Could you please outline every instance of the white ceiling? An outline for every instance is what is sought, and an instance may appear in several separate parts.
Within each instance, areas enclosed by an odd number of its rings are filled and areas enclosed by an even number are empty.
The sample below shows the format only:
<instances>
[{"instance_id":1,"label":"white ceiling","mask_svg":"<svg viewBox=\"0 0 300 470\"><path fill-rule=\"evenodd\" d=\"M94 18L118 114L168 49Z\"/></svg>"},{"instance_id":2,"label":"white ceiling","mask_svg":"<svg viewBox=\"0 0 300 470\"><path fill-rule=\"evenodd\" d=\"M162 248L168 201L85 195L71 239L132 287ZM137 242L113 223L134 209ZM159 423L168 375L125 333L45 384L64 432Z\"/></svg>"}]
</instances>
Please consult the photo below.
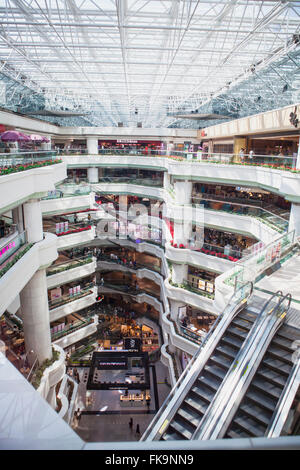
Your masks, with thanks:
<instances>
[{"instance_id":1,"label":"white ceiling","mask_svg":"<svg viewBox=\"0 0 300 470\"><path fill-rule=\"evenodd\" d=\"M115 126L119 121L129 126L141 121L144 127L166 127L175 119L166 115L184 108L188 111L196 109L208 100L229 82L233 85L247 78L252 64L258 64L257 69L262 69L294 48L290 41L294 33L299 33L300 19L299 2L241 0L12 0L0 0L0 70L8 71L28 86L40 92L46 97L46 109L63 108L92 111L99 115L106 124Z\"/></svg>"}]
</instances>

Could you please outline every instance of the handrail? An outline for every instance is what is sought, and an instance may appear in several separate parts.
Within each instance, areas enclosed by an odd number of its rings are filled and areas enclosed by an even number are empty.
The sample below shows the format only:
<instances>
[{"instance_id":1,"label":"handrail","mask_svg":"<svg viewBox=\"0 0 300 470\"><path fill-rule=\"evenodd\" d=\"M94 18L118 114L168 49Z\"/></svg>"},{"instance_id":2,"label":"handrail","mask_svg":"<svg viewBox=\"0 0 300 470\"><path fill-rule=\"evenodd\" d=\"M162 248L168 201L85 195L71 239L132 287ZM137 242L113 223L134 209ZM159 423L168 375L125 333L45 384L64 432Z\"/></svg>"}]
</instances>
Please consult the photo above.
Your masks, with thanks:
<instances>
[{"instance_id":1,"label":"handrail","mask_svg":"<svg viewBox=\"0 0 300 470\"><path fill-rule=\"evenodd\" d=\"M214 439L218 437L222 437L221 433L228 427L228 418L233 416L236 408L238 408L244 394L243 389L248 389L249 382L255 373L260 362L257 362L258 357L264 355L264 346L268 347L269 343L268 338L273 337L274 329L278 327L278 315L277 313L285 299L289 298L290 294L283 296L281 291L277 291L264 305L254 324L243 343L230 368L224 378L213 400L205 413L204 419L194 433L191 439ZM274 298L279 295L276 305L271 307L266 313L267 308L271 303ZM271 314L276 321L270 324L268 318ZM254 365L250 366L252 360L256 352L256 357Z\"/></svg>"},{"instance_id":2,"label":"handrail","mask_svg":"<svg viewBox=\"0 0 300 470\"><path fill-rule=\"evenodd\" d=\"M288 226L288 220L285 219L279 215L275 214L268 210L261 207L258 207L253 205L234 202L223 200L225 201L221 201L208 198L199 198L193 197L193 199L198 199L200 204L192 202L192 205L201 205L201 200L202 201L206 201L216 203L222 203L222 205L226 204L230 206L238 206L244 208L250 208L251 210L268 214L272 217L278 219L284 223L284 225ZM251 217L251 213L239 214L237 213L233 215L243 215ZM227 212L228 214L228 210L220 208L214 210L218 211ZM274 222L275 223L269 222L273 225L277 224ZM208 208L206 207L205 209L211 210ZM265 219L262 219L264 223ZM270 219L266 219L268 222L269 220Z\"/></svg>"},{"instance_id":3,"label":"handrail","mask_svg":"<svg viewBox=\"0 0 300 470\"><path fill-rule=\"evenodd\" d=\"M243 306L247 300L252 294L253 290L253 283L251 282L240 287L233 294L227 305L222 313L217 318L209 332L208 332L199 348L193 357L190 361L177 382L172 389L170 393L165 400L162 405L160 409L150 424L141 438L141 442L147 440L150 434L161 418L167 407L186 378L191 370L207 342L210 339L223 318L228 314L237 312L239 308ZM237 305L231 305L233 300L237 297L237 293L244 290L249 284L250 288L250 292L245 296L247 297L241 296L243 297Z\"/></svg>"},{"instance_id":4,"label":"handrail","mask_svg":"<svg viewBox=\"0 0 300 470\"><path fill-rule=\"evenodd\" d=\"M265 437L272 438L279 437L284 426L291 406L291 402L293 401L296 394L299 386L300 376L300 360L294 363L294 364L288 378L272 416L271 421L265 433Z\"/></svg>"},{"instance_id":5,"label":"handrail","mask_svg":"<svg viewBox=\"0 0 300 470\"><path fill-rule=\"evenodd\" d=\"M53 264L48 268L47 269L47 275L51 273L51 271L55 270L60 267L66 265L74 263L74 264L79 263L82 261L87 260L85 261L91 260L90 262L94 261L93 260L93 256L92 254L89 256L85 256L77 258L70 259L61 263ZM87 264L86 262L85 264Z\"/></svg>"},{"instance_id":6,"label":"handrail","mask_svg":"<svg viewBox=\"0 0 300 470\"><path fill-rule=\"evenodd\" d=\"M279 314L283 319L287 312L290 307L291 301L292 301L292 297L290 293L287 293L281 300L278 305L275 312L278 318ZM288 300L288 304L286 308L286 312L282 313L279 311L282 306L282 305L285 300Z\"/></svg>"}]
</instances>

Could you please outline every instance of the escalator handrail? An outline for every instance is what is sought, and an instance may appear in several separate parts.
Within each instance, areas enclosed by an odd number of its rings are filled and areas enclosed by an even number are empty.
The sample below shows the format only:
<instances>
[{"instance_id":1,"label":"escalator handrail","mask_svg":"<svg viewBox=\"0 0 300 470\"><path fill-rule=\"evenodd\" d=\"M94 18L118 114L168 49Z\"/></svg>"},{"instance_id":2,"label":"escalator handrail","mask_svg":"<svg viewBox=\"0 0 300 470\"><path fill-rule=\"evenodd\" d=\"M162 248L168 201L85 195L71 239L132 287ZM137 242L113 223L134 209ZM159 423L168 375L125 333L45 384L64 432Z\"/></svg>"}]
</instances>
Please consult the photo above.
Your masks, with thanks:
<instances>
[{"instance_id":1,"label":"escalator handrail","mask_svg":"<svg viewBox=\"0 0 300 470\"><path fill-rule=\"evenodd\" d=\"M280 290L279 290L271 296L264 305L259 315L262 315L265 311L267 307L273 299L277 296L279 296L278 302L276 306L273 307L276 308L279 303L281 298L283 295L282 291ZM272 309L270 313L272 313L273 309Z\"/></svg>"},{"instance_id":2,"label":"escalator handrail","mask_svg":"<svg viewBox=\"0 0 300 470\"><path fill-rule=\"evenodd\" d=\"M240 287L235 292L231 297L227 305L222 313L218 317L214 323L211 329L207 334L204 339L199 348L184 370L183 372L165 400L159 410L141 438L140 440L143 441L147 439L153 428L157 423L166 409L168 405L175 395L177 391L187 376L192 367L199 356L203 348L212 335L216 329L222 318L228 313L228 314L239 311L239 308L247 302L248 298L252 295L253 291L253 283L249 282ZM236 305L232 306L231 304L232 300L236 297L236 293L240 290L244 289L249 283L250 287L250 291L245 298L244 298Z\"/></svg>"},{"instance_id":3,"label":"escalator handrail","mask_svg":"<svg viewBox=\"0 0 300 470\"><path fill-rule=\"evenodd\" d=\"M216 414L216 403L221 400L221 406L226 407L226 403L222 405L222 400L224 399L223 388L225 382L230 385L230 381L233 380L232 377L236 377L242 363L240 359L251 346L256 336L257 332L261 327L261 320L264 320L268 314L265 313L272 300L279 295L279 297L276 305L270 309L268 313L272 313L275 309L277 310L282 300L282 291L279 290L270 297L263 306L257 317L253 326L249 331L247 336L241 346L240 349L235 357L231 366L227 372L205 414L205 421L201 423L199 427L194 431L192 439L202 439L202 433L207 431L207 427ZM245 369L243 364L242 371Z\"/></svg>"},{"instance_id":4,"label":"escalator handrail","mask_svg":"<svg viewBox=\"0 0 300 470\"><path fill-rule=\"evenodd\" d=\"M284 302L288 299L288 303L285 314L288 310L291 302L291 294L283 295L281 291L277 291L267 302L262 309L257 319L256 324L252 330L250 335L244 343L238 355L235 359L235 364L239 363L235 370L236 378L239 377L239 381L243 378L245 384L249 378L249 372L245 376L246 369L253 370L253 365L249 369L249 361L246 360L245 355L249 354L250 351L257 339L257 333L261 330L262 322L268 321L269 329L264 328L261 338L258 340L264 345L269 344L278 328L280 323L278 320L282 321L284 317L283 314L278 315ZM267 308L270 303L279 293L278 303L266 313ZM260 349L261 360L265 353L265 349L262 353L263 345ZM232 367L228 374L227 381L234 370ZM270 324L269 319L270 314L275 321ZM226 414L225 410L227 406L225 402L225 406L222 410L222 414ZM250 381L243 395L244 396L248 389L251 383ZM219 389L218 394L220 396L223 390ZM202 434L202 438L208 438L207 433L204 437ZM216 438L216 434L210 437L214 439ZM271 337L270 341L266 341L266 339ZM259 359L257 367L258 367L261 361ZM238 360L242 357L244 358L240 361ZM236 386L233 382L234 390ZM256 367L254 374L255 375L257 369ZM198 438L200 433L198 432Z\"/></svg>"},{"instance_id":5,"label":"escalator handrail","mask_svg":"<svg viewBox=\"0 0 300 470\"><path fill-rule=\"evenodd\" d=\"M223 429L229 414L237 402L237 397L233 396L239 389L242 398L238 401L239 405L251 382L247 384L247 381L252 380L253 367L255 368L254 375L265 353L264 346L269 345L278 327L284 316L278 315L284 302L288 299L287 311L290 305L291 299L291 294L283 295L281 291L277 291L264 305L253 327L250 331L233 363L225 377L213 401L209 407L206 420L193 434L192 439L214 439L222 437L219 433ZM278 303L267 312L267 308L271 301L279 294ZM261 359L253 363L253 356L257 352ZM220 416L225 417L224 425L221 425ZM229 394L223 393L224 386ZM270 322L270 315L275 322ZM267 322L264 329L261 327ZM245 392L241 391L246 386ZM266 340L270 337L270 341ZM256 348L261 345L259 349Z\"/></svg>"},{"instance_id":6,"label":"escalator handrail","mask_svg":"<svg viewBox=\"0 0 300 470\"><path fill-rule=\"evenodd\" d=\"M269 438L280 437L280 434L285 424L288 413L290 409L290 404L287 402L290 397L291 392L293 401L299 387L300 373L300 357L297 362L294 363L276 406L272 416L271 421L265 433L265 437Z\"/></svg>"},{"instance_id":7,"label":"escalator handrail","mask_svg":"<svg viewBox=\"0 0 300 470\"><path fill-rule=\"evenodd\" d=\"M278 304L274 313L274 314L278 315L278 312L281 306L286 299L288 299L288 304L286 308L285 316L290 307L291 301L292 301L292 297L290 293L289 293L285 295Z\"/></svg>"}]
</instances>

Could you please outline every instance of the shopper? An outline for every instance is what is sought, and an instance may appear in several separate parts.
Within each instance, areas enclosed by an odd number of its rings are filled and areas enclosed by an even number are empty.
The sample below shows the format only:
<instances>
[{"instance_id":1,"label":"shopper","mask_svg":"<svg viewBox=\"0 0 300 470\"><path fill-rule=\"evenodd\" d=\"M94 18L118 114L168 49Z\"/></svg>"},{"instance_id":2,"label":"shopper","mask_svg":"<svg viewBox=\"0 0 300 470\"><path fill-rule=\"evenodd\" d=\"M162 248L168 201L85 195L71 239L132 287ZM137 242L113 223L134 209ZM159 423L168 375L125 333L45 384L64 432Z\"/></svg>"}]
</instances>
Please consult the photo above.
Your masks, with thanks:
<instances>
[{"instance_id":1,"label":"shopper","mask_svg":"<svg viewBox=\"0 0 300 470\"><path fill-rule=\"evenodd\" d=\"M133 421L132 416L129 421L129 427L132 432L133 426Z\"/></svg>"},{"instance_id":2,"label":"shopper","mask_svg":"<svg viewBox=\"0 0 300 470\"><path fill-rule=\"evenodd\" d=\"M140 428L139 424L137 424L136 429L136 434L140 435Z\"/></svg>"}]
</instances>

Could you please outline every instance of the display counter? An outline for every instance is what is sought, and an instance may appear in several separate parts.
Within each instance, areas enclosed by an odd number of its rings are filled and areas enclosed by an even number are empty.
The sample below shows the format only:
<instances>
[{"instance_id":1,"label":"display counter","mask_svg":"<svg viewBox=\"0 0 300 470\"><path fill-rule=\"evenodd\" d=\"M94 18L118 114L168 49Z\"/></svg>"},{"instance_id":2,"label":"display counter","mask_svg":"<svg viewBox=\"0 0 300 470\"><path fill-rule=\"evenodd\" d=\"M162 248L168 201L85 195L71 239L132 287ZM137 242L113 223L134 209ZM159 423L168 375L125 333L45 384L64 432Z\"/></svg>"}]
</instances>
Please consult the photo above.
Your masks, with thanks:
<instances>
[{"instance_id":1,"label":"display counter","mask_svg":"<svg viewBox=\"0 0 300 470\"><path fill-rule=\"evenodd\" d=\"M120 395L120 402L122 406L137 406L143 404L143 405L147 403L147 401L151 401L151 397L150 394L144 393L140 393L142 394L136 394Z\"/></svg>"}]
</instances>

